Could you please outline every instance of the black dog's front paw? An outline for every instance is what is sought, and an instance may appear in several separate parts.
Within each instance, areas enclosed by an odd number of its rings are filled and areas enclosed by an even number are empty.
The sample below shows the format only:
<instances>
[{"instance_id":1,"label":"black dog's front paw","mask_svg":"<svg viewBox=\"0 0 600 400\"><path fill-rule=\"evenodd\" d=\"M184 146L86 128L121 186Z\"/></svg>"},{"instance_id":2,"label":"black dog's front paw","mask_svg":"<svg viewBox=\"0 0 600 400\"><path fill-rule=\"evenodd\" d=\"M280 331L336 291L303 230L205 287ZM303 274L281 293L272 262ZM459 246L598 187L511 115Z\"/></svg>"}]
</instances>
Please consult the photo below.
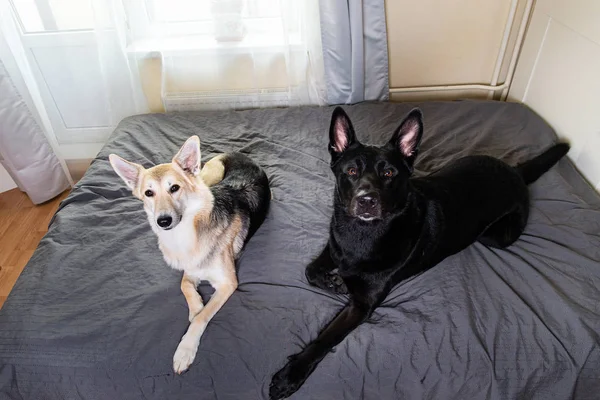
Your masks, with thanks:
<instances>
[{"instance_id":1,"label":"black dog's front paw","mask_svg":"<svg viewBox=\"0 0 600 400\"><path fill-rule=\"evenodd\" d=\"M343 280L343 278L337 273L337 269L333 271L325 274L324 278L325 282L330 290L337 294L348 294L348 290L346 285Z\"/></svg>"},{"instance_id":2,"label":"black dog's front paw","mask_svg":"<svg viewBox=\"0 0 600 400\"><path fill-rule=\"evenodd\" d=\"M290 361L280 370L273 376L269 389L269 400L277 400L284 399L290 396L298 390L307 378L310 372L309 368L305 367L302 363L297 361L292 356L292 360Z\"/></svg>"},{"instance_id":3,"label":"black dog's front paw","mask_svg":"<svg viewBox=\"0 0 600 400\"><path fill-rule=\"evenodd\" d=\"M342 278L339 274L337 269L330 271L317 271L311 270L309 265L306 271L306 275L308 282L312 285L331 292L338 294L348 294L348 290Z\"/></svg>"}]
</instances>

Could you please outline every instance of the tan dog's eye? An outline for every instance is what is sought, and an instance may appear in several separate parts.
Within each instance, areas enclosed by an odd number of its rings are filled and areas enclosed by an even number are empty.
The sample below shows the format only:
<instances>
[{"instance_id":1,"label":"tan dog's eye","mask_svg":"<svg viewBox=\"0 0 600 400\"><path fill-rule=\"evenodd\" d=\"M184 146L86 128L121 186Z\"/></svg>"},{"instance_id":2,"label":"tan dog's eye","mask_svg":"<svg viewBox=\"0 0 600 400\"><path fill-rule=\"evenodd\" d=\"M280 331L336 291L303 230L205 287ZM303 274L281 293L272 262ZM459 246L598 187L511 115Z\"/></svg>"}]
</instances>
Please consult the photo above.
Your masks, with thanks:
<instances>
[{"instance_id":1,"label":"tan dog's eye","mask_svg":"<svg viewBox=\"0 0 600 400\"><path fill-rule=\"evenodd\" d=\"M174 185L172 185L169 190L170 190L171 193L173 193L177 192L180 188L180 186L176 184Z\"/></svg>"},{"instance_id":2,"label":"tan dog's eye","mask_svg":"<svg viewBox=\"0 0 600 400\"><path fill-rule=\"evenodd\" d=\"M384 176L388 178L393 176L393 171L390 169L388 169L384 171Z\"/></svg>"},{"instance_id":3,"label":"tan dog's eye","mask_svg":"<svg viewBox=\"0 0 600 400\"><path fill-rule=\"evenodd\" d=\"M145 194L146 197L152 197L154 194L154 192L150 190L146 190L144 194Z\"/></svg>"},{"instance_id":4,"label":"tan dog's eye","mask_svg":"<svg viewBox=\"0 0 600 400\"><path fill-rule=\"evenodd\" d=\"M357 169L352 167L348 169L347 173L352 176L357 174Z\"/></svg>"}]
</instances>

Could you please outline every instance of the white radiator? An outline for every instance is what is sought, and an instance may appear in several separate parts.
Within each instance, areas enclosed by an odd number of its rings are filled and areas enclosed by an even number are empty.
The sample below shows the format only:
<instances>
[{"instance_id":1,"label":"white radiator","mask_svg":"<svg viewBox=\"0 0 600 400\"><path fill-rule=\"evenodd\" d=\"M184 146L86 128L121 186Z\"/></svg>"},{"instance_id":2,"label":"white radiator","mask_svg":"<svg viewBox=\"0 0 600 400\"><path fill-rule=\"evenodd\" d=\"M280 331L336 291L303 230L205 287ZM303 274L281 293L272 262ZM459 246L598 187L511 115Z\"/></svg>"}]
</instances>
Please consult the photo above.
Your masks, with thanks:
<instances>
[{"instance_id":1,"label":"white radiator","mask_svg":"<svg viewBox=\"0 0 600 400\"><path fill-rule=\"evenodd\" d=\"M233 109L245 109L271 107L286 107L290 105L290 92L288 88L273 88L271 89L229 90L185 92L181 93L163 93L162 99L165 111L218 110Z\"/></svg>"}]
</instances>

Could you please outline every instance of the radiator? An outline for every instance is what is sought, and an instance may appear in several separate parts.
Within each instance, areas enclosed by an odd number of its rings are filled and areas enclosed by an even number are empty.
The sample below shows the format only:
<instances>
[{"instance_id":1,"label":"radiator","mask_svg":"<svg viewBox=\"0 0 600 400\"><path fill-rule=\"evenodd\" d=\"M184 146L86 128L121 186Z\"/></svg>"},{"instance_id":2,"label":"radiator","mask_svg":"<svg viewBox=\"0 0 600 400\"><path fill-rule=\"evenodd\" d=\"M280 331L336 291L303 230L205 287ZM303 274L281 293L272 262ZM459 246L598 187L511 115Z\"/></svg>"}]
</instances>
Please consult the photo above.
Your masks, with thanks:
<instances>
[{"instance_id":1,"label":"radiator","mask_svg":"<svg viewBox=\"0 0 600 400\"><path fill-rule=\"evenodd\" d=\"M270 89L228 90L187 92L177 93L163 93L162 99L165 111L218 110L233 109L246 109L272 107L285 107L290 106L290 100L291 94L289 88L272 88Z\"/></svg>"}]
</instances>

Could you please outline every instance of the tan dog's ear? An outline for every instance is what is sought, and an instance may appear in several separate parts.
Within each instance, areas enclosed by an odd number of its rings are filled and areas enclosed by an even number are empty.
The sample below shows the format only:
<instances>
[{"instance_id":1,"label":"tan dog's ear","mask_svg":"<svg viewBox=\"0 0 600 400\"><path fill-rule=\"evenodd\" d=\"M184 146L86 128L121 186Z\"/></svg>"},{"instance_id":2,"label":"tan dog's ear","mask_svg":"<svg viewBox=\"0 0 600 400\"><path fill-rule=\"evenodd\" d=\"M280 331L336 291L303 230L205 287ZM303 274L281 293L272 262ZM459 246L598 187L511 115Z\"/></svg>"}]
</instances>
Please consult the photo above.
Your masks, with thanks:
<instances>
[{"instance_id":1,"label":"tan dog's ear","mask_svg":"<svg viewBox=\"0 0 600 400\"><path fill-rule=\"evenodd\" d=\"M174 157L172 162L180 166L185 171L195 176L200 172L201 158L200 141L198 136L194 135L189 138Z\"/></svg>"},{"instance_id":2,"label":"tan dog's ear","mask_svg":"<svg viewBox=\"0 0 600 400\"><path fill-rule=\"evenodd\" d=\"M129 162L118 156L114 154L110 154L109 159L110 163L115 171L122 179L132 191L135 189L139 182L140 177L141 173L144 169L141 165Z\"/></svg>"}]
</instances>

